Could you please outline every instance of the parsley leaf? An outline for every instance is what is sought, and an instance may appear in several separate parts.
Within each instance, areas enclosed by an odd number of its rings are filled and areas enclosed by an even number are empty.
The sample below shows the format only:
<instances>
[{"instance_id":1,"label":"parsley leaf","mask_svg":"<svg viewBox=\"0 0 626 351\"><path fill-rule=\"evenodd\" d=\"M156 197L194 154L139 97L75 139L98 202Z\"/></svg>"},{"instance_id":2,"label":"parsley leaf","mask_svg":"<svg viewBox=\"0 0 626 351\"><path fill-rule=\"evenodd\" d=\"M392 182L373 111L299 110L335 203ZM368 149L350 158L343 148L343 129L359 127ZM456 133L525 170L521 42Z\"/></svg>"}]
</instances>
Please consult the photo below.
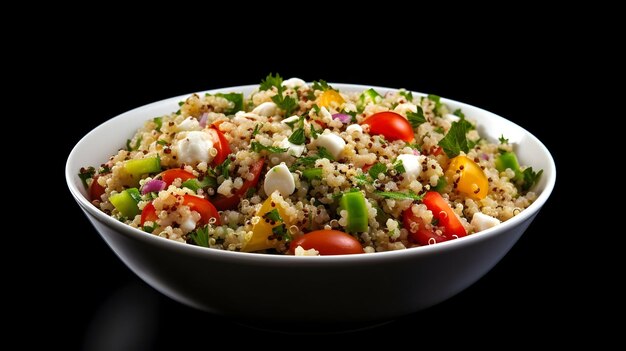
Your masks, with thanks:
<instances>
[{"instance_id":1,"label":"parsley leaf","mask_svg":"<svg viewBox=\"0 0 626 351\"><path fill-rule=\"evenodd\" d=\"M321 127L319 130L316 130L313 124L311 123L310 125L309 123L311 136L313 139L317 139L318 135L321 134L322 134L323 130Z\"/></svg>"},{"instance_id":2,"label":"parsley leaf","mask_svg":"<svg viewBox=\"0 0 626 351\"><path fill-rule=\"evenodd\" d=\"M442 104L440 101L440 96L429 94L427 97L427 98L435 103L435 105L434 110L435 114L439 114Z\"/></svg>"},{"instance_id":3,"label":"parsley leaf","mask_svg":"<svg viewBox=\"0 0 626 351\"><path fill-rule=\"evenodd\" d=\"M409 102L410 102L414 99L413 98L412 92L408 91L400 91L399 94L404 97Z\"/></svg>"},{"instance_id":4,"label":"parsley leaf","mask_svg":"<svg viewBox=\"0 0 626 351\"><path fill-rule=\"evenodd\" d=\"M230 158L227 157L222 163L215 168L216 172L219 174L223 175L225 179L231 178L230 177L229 172L229 167L231 162Z\"/></svg>"},{"instance_id":5,"label":"parsley leaf","mask_svg":"<svg viewBox=\"0 0 626 351\"><path fill-rule=\"evenodd\" d=\"M255 152L259 153L262 151L266 151L270 153L281 153L285 152L289 149L287 148L283 148L270 146L266 146L258 142L254 141L252 141L250 145L251 145L251 150Z\"/></svg>"},{"instance_id":6,"label":"parsley leaf","mask_svg":"<svg viewBox=\"0 0 626 351\"><path fill-rule=\"evenodd\" d=\"M228 94L221 93L217 93L216 96L221 97L225 99L234 104L233 108L224 111L224 114L229 115L231 115L241 110L243 110L243 94L241 93L236 93L232 92L234 93L226 93Z\"/></svg>"},{"instance_id":7,"label":"parsley leaf","mask_svg":"<svg viewBox=\"0 0 626 351\"><path fill-rule=\"evenodd\" d=\"M440 134L444 134L445 132L444 128L440 126L436 128L433 131Z\"/></svg>"},{"instance_id":8,"label":"parsley leaf","mask_svg":"<svg viewBox=\"0 0 626 351\"><path fill-rule=\"evenodd\" d=\"M362 185L367 184L371 184L372 182L373 181L369 180L366 174L359 174L354 177L357 183L357 184Z\"/></svg>"},{"instance_id":9,"label":"parsley leaf","mask_svg":"<svg viewBox=\"0 0 626 351\"><path fill-rule=\"evenodd\" d=\"M85 168L81 168L78 175L82 182L86 189L87 188L88 188L87 180L94 177L95 172L95 168L93 167L89 167Z\"/></svg>"},{"instance_id":10,"label":"parsley leaf","mask_svg":"<svg viewBox=\"0 0 626 351\"><path fill-rule=\"evenodd\" d=\"M159 129L161 129L163 121L162 122L162 117L157 117L153 119L153 121L156 125L156 131L158 132L162 131Z\"/></svg>"},{"instance_id":11,"label":"parsley leaf","mask_svg":"<svg viewBox=\"0 0 626 351\"><path fill-rule=\"evenodd\" d=\"M454 115L461 118L461 119L465 119L465 115L464 114L461 110L460 108L458 109L457 109L453 112L453 116Z\"/></svg>"},{"instance_id":12,"label":"parsley leaf","mask_svg":"<svg viewBox=\"0 0 626 351\"><path fill-rule=\"evenodd\" d=\"M404 173L406 172L405 168L403 165L403 164L402 160L399 160L395 162L393 166L394 170L399 174Z\"/></svg>"},{"instance_id":13,"label":"parsley leaf","mask_svg":"<svg viewBox=\"0 0 626 351\"><path fill-rule=\"evenodd\" d=\"M326 148L322 147L318 147L318 158L325 158L331 160L329 161L333 161L335 160L334 156L327 151Z\"/></svg>"},{"instance_id":14,"label":"parsley leaf","mask_svg":"<svg viewBox=\"0 0 626 351\"><path fill-rule=\"evenodd\" d=\"M507 144L509 143L509 139L504 138L503 134L501 134L501 135L498 140L499 140L500 144Z\"/></svg>"},{"instance_id":15,"label":"parsley leaf","mask_svg":"<svg viewBox=\"0 0 626 351\"><path fill-rule=\"evenodd\" d=\"M410 199L416 201L420 201L423 199L424 195L420 195L416 194L412 191L407 192L409 193L397 192L390 192L376 191L375 194L379 195L379 196L391 199L402 200Z\"/></svg>"},{"instance_id":16,"label":"parsley leaf","mask_svg":"<svg viewBox=\"0 0 626 351\"><path fill-rule=\"evenodd\" d=\"M134 151L138 150L142 140L142 139L141 135L136 141L134 145L135 146L131 146L131 139L127 139L126 146L128 151Z\"/></svg>"},{"instance_id":17,"label":"parsley leaf","mask_svg":"<svg viewBox=\"0 0 626 351\"><path fill-rule=\"evenodd\" d=\"M208 225L201 228L199 228L195 231L190 233L190 236L192 239L198 246L209 247L209 242Z\"/></svg>"},{"instance_id":18,"label":"parsley leaf","mask_svg":"<svg viewBox=\"0 0 626 351\"><path fill-rule=\"evenodd\" d=\"M438 145L441 146L449 158L455 157L459 155L461 150L466 153L469 152L469 146L468 141L466 135L471 127L471 123L463 119L457 122L453 122L450 129L443 139L439 141Z\"/></svg>"},{"instance_id":19,"label":"parsley leaf","mask_svg":"<svg viewBox=\"0 0 626 351\"><path fill-rule=\"evenodd\" d=\"M291 236L287 230L285 225L283 224L282 224L273 228L272 229L273 236L274 235L280 238L281 238L287 242L291 241L292 237Z\"/></svg>"},{"instance_id":20,"label":"parsley leaf","mask_svg":"<svg viewBox=\"0 0 626 351\"><path fill-rule=\"evenodd\" d=\"M384 164L380 163L375 163L368 171L369 175L375 180L378 179L378 175L381 173L385 173L387 171L387 167Z\"/></svg>"},{"instance_id":21,"label":"parsley leaf","mask_svg":"<svg viewBox=\"0 0 626 351\"><path fill-rule=\"evenodd\" d=\"M320 80L318 81L314 81L313 84L313 90L319 90L323 91L330 90L336 90L331 86L324 80Z\"/></svg>"},{"instance_id":22,"label":"parsley leaf","mask_svg":"<svg viewBox=\"0 0 626 351\"><path fill-rule=\"evenodd\" d=\"M252 136L254 136L258 134L260 130L263 126L263 124L256 124L254 130L252 132Z\"/></svg>"},{"instance_id":23,"label":"parsley leaf","mask_svg":"<svg viewBox=\"0 0 626 351\"><path fill-rule=\"evenodd\" d=\"M539 180L544 170L540 170L539 172L534 172L532 168L533 167L528 167L522 172L522 176L523 182L521 186L522 191L527 191L531 189Z\"/></svg>"},{"instance_id":24,"label":"parsley leaf","mask_svg":"<svg viewBox=\"0 0 626 351\"><path fill-rule=\"evenodd\" d=\"M289 142L296 145L301 145L305 144L306 138L305 139L304 129L302 128L297 128L288 139Z\"/></svg>"},{"instance_id":25,"label":"parsley leaf","mask_svg":"<svg viewBox=\"0 0 626 351\"><path fill-rule=\"evenodd\" d=\"M283 96L282 93L282 89L279 89L278 95L272 96L272 101L280 108L284 111L286 115L290 115L297 107L298 105L296 99L293 98L289 96Z\"/></svg>"},{"instance_id":26,"label":"parsley leaf","mask_svg":"<svg viewBox=\"0 0 626 351\"><path fill-rule=\"evenodd\" d=\"M265 219L275 222L283 222L283 220L278 211L276 208L275 208L270 211L266 213L262 216L264 220Z\"/></svg>"},{"instance_id":27,"label":"parsley leaf","mask_svg":"<svg viewBox=\"0 0 626 351\"><path fill-rule=\"evenodd\" d=\"M157 144L165 146L168 145L168 142L164 140L157 140L156 142Z\"/></svg>"},{"instance_id":28,"label":"parsley leaf","mask_svg":"<svg viewBox=\"0 0 626 351\"><path fill-rule=\"evenodd\" d=\"M407 118L409 122L415 131L421 124L428 122L426 121L422 107L418 106L417 107L417 111L418 112L414 113L410 111L407 111Z\"/></svg>"},{"instance_id":29,"label":"parsley leaf","mask_svg":"<svg viewBox=\"0 0 626 351\"><path fill-rule=\"evenodd\" d=\"M282 84L283 80L282 78L278 73L274 76L273 77L271 72L260 84L259 89L265 91L265 90L269 90L273 87L275 87L281 91L282 93Z\"/></svg>"}]
</instances>

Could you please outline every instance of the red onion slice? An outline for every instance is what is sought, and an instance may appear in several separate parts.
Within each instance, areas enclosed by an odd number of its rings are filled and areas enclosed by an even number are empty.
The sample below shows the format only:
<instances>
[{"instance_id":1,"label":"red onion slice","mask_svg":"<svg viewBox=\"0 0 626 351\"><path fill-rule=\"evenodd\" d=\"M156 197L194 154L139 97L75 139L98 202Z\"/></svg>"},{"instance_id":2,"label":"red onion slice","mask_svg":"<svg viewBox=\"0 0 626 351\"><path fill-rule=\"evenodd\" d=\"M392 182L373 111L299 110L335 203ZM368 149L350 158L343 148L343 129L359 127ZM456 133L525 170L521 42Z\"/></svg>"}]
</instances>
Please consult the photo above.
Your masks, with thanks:
<instances>
[{"instance_id":1,"label":"red onion slice","mask_svg":"<svg viewBox=\"0 0 626 351\"><path fill-rule=\"evenodd\" d=\"M208 112L207 114L206 112L202 114L199 120L199 123L200 127L205 128L207 123L208 117Z\"/></svg>"},{"instance_id":2,"label":"red onion slice","mask_svg":"<svg viewBox=\"0 0 626 351\"><path fill-rule=\"evenodd\" d=\"M142 189L142 194L146 194L152 192L158 192L165 189L166 185L165 181L154 179L151 180L145 183Z\"/></svg>"},{"instance_id":3,"label":"red onion slice","mask_svg":"<svg viewBox=\"0 0 626 351\"><path fill-rule=\"evenodd\" d=\"M347 114L337 113L332 115L333 119L336 119L340 121L345 124L347 124L351 122L352 118L351 116Z\"/></svg>"}]
</instances>

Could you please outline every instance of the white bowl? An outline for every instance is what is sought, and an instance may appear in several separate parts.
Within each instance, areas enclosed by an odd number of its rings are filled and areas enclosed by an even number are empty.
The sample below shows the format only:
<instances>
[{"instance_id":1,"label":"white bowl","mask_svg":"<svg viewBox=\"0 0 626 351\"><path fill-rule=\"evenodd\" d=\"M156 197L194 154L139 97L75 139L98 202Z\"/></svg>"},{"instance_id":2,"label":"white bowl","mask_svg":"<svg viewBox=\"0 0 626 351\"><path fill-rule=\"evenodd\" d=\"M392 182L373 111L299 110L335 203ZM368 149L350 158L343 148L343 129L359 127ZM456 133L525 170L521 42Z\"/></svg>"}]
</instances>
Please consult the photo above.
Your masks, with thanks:
<instances>
[{"instance_id":1,"label":"white bowl","mask_svg":"<svg viewBox=\"0 0 626 351\"><path fill-rule=\"evenodd\" d=\"M426 308L449 298L471 285L491 269L511 248L531 223L552 192L556 178L556 169L550 153L540 141L521 127L497 115L473 106L442 98L452 109L461 108L468 117L477 120L481 136L495 141L503 133L515 146L520 162L545 171L535 190L540 194L535 202L519 215L489 230L455 240L407 250L358 255L315 257L297 257L221 251L175 242L134 229L108 216L91 204L77 174L80 167L101 164L112 154L148 119L178 110L178 102L185 99L186 95L153 103L122 114L98 126L79 141L70 154L66 166L66 178L70 191L87 217L110 247L133 272L160 292L181 303L203 310L236 318L282 322L369 322L390 319ZM216 90L209 93L234 91L248 94L258 85L250 85ZM332 84L342 91L362 91L369 87L344 84ZM383 94L394 89L374 87Z\"/></svg>"}]
</instances>

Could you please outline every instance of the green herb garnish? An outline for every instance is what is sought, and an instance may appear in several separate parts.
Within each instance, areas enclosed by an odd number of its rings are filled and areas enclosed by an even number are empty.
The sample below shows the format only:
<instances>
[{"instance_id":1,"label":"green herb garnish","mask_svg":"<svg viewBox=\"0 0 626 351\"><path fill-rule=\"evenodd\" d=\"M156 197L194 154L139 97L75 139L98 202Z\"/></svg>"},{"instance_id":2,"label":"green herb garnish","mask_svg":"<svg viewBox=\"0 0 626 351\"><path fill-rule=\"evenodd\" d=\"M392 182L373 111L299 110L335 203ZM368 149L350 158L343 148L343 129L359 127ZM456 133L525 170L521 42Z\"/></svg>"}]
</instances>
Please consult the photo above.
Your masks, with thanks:
<instances>
[{"instance_id":1,"label":"green herb garnish","mask_svg":"<svg viewBox=\"0 0 626 351\"><path fill-rule=\"evenodd\" d=\"M255 152L259 153L262 151L266 151L270 153L282 153L288 151L288 148L283 148L271 146L266 146L258 142L254 141L252 141L250 145L251 145L251 150Z\"/></svg>"},{"instance_id":2,"label":"green herb garnish","mask_svg":"<svg viewBox=\"0 0 626 351\"><path fill-rule=\"evenodd\" d=\"M401 200L405 200L410 199L416 201L420 201L425 196L416 194L412 191L407 192L409 193L397 192L390 192L376 191L375 194L379 195L379 196L391 199Z\"/></svg>"},{"instance_id":3,"label":"green herb garnish","mask_svg":"<svg viewBox=\"0 0 626 351\"><path fill-rule=\"evenodd\" d=\"M209 247L209 242L208 225L205 226L197 229L197 230L190 233L190 236L192 239L198 246Z\"/></svg>"},{"instance_id":4,"label":"green herb garnish","mask_svg":"<svg viewBox=\"0 0 626 351\"><path fill-rule=\"evenodd\" d=\"M470 130L472 125L466 120L462 119L461 121L453 122L450 129L443 139L441 139L438 145L441 146L449 158L455 157L459 155L461 150L466 153L469 152L470 147L469 146L466 134Z\"/></svg>"},{"instance_id":5,"label":"green herb garnish","mask_svg":"<svg viewBox=\"0 0 626 351\"><path fill-rule=\"evenodd\" d=\"M378 175L381 173L383 173L384 174L387 170L387 166L381 163L376 163L368 170L368 174L375 180L378 179Z\"/></svg>"},{"instance_id":6,"label":"green herb garnish","mask_svg":"<svg viewBox=\"0 0 626 351\"><path fill-rule=\"evenodd\" d=\"M413 113L412 111L407 111L407 118L409 122L415 131L421 124L428 122L427 121L424 115L423 109L419 106L417 106L417 112Z\"/></svg>"},{"instance_id":7,"label":"green herb garnish","mask_svg":"<svg viewBox=\"0 0 626 351\"><path fill-rule=\"evenodd\" d=\"M81 168L78 175L82 182L85 188L88 188L87 180L94 177L95 172L95 168L90 166L90 167L85 168Z\"/></svg>"}]
</instances>

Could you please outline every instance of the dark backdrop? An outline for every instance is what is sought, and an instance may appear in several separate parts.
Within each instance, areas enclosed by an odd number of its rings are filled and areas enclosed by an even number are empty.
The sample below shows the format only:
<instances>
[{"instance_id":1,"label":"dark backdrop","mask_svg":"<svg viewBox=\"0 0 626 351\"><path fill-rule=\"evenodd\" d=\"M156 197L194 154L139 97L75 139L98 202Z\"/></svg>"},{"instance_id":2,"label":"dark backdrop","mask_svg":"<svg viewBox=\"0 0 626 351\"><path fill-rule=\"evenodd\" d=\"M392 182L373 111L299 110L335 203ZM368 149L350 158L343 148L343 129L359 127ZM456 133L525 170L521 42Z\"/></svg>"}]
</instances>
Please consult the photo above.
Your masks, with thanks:
<instances>
[{"instance_id":1,"label":"dark backdrop","mask_svg":"<svg viewBox=\"0 0 626 351\"><path fill-rule=\"evenodd\" d=\"M395 87L439 95L485 108L521 125L545 143L560 168L565 148L560 144L558 123L553 95L561 89L559 59L538 54L529 42L511 46L495 42L470 48L434 47L417 54L382 48L373 53L346 48L277 50L196 51L191 48L181 53L176 47L136 46L132 50L112 52L96 46L88 46L63 57L62 62L49 63L48 91L64 96L60 116L64 121L64 137L53 140L58 160L53 168L60 205L51 211L69 225L65 235L47 247L46 274L41 274L39 288L45 287L45 298L39 298L30 316L45 324L49 342L72 348L117 345L117 349L155 349L211 347L211 340L221 340L234 333L238 334L237 343L249 343L271 347L275 344L288 345L305 340L310 344L324 345L329 339L366 343L388 340L415 342L437 341L442 346L454 341L479 346L501 337L517 342L533 344L543 337L560 338L555 329L581 312L564 298L578 289L579 281L573 279L571 252L576 243L559 223L564 219L559 210L564 204L561 197L564 192L561 173L552 197L526 233L505 258L480 281L451 299L427 310L401 318L379 328L347 334L308 337L270 333L244 327L223 318L196 311L174 302L154 291L128 270L98 236L71 197L62 177L64 162L72 147L84 134L104 121L134 107L165 98L196 91L259 82L268 72L278 72L285 78L295 76L308 80L324 79L328 81ZM69 89L55 85L61 80Z\"/></svg>"}]
</instances>

